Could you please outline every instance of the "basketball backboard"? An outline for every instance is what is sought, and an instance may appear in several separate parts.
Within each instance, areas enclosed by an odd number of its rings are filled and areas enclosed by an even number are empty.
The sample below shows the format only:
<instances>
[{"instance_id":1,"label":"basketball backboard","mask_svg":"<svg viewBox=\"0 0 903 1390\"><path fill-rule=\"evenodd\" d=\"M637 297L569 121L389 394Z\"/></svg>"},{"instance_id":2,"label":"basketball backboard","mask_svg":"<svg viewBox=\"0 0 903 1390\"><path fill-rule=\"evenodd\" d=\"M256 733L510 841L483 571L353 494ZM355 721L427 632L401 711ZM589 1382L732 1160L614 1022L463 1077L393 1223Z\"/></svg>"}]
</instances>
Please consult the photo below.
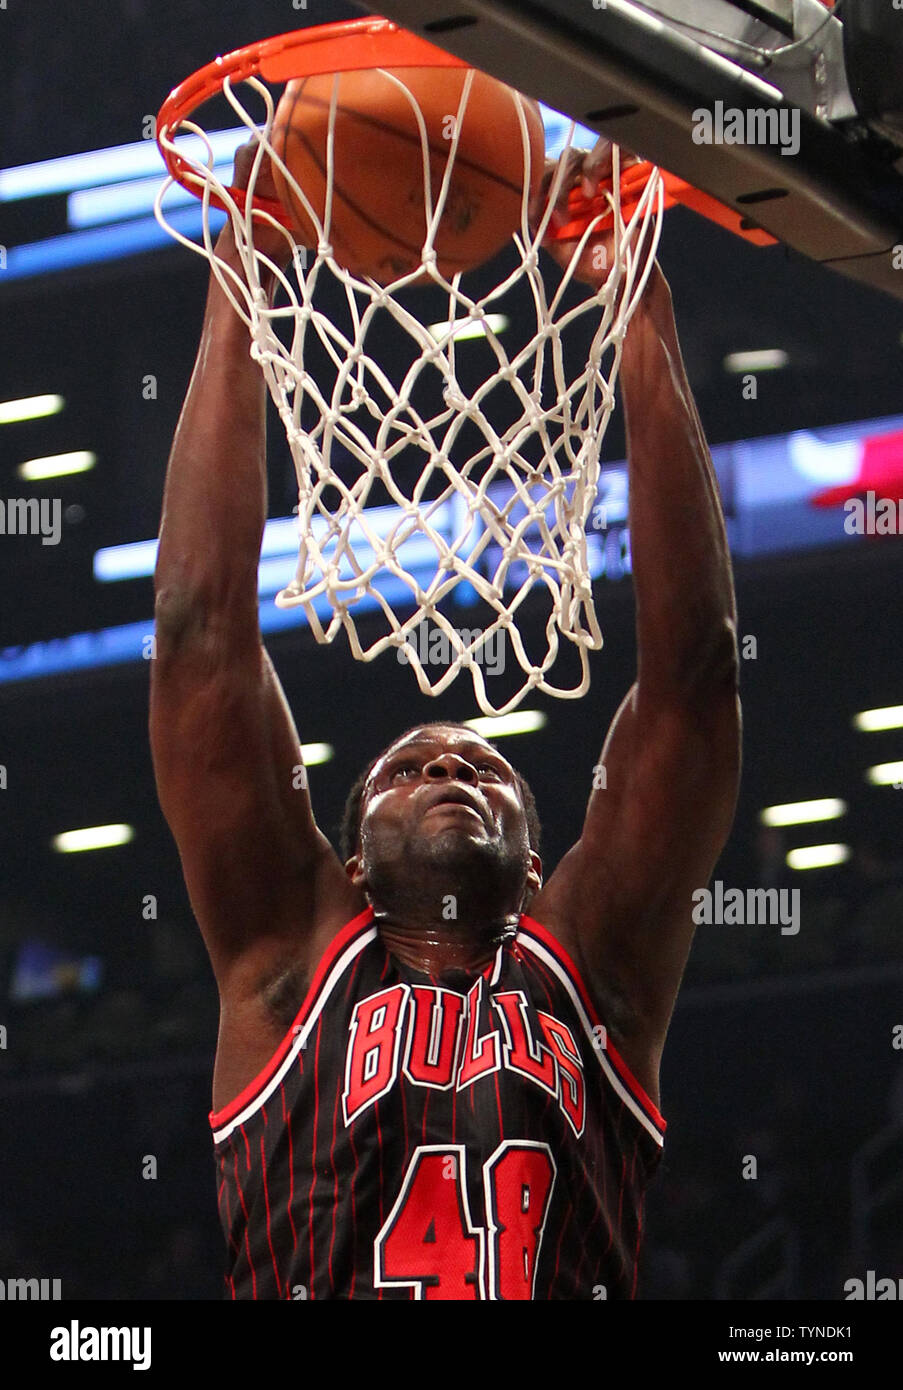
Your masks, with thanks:
<instances>
[{"instance_id":1,"label":"basketball backboard","mask_svg":"<svg viewBox=\"0 0 903 1390\"><path fill-rule=\"evenodd\" d=\"M684 178L797 251L903 300L903 11L886 0L842 0L835 12L820 0L628 0L380 0L366 6Z\"/></svg>"}]
</instances>

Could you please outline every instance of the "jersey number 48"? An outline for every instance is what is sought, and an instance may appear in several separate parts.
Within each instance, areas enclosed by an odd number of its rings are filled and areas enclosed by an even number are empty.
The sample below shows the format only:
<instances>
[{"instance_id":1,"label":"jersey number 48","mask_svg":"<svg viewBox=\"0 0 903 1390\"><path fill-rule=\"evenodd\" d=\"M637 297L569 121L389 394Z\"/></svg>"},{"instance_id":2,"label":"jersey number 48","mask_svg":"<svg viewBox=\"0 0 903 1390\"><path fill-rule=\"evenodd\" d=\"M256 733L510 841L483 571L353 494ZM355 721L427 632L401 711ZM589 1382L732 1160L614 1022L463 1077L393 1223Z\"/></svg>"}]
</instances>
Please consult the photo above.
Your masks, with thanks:
<instances>
[{"instance_id":1,"label":"jersey number 48","mask_svg":"<svg viewBox=\"0 0 903 1390\"><path fill-rule=\"evenodd\" d=\"M539 1142L504 1140L482 1167L486 1226L472 1223L467 1194L465 1146L419 1146L412 1156L400 1192L374 1243L374 1282L376 1287L411 1287L417 1300L529 1300L533 1297L537 1264L557 1169L548 1146Z\"/></svg>"}]
</instances>

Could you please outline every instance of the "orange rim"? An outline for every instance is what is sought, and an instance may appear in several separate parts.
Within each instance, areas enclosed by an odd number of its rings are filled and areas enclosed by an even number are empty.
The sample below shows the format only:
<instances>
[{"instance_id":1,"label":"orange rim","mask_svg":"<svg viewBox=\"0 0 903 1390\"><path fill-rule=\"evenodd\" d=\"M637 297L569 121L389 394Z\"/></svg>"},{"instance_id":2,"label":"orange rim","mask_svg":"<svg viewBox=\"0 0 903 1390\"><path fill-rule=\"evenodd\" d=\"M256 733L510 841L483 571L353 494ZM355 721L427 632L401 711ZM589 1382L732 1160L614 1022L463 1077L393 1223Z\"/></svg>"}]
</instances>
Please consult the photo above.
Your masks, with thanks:
<instances>
[{"instance_id":1,"label":"orange rim","mask_svg":"<svg viewBox=\"0 0 903 1390\"><path fill-rule=\"evenodd\" d=\"M157 120L157 143L171 176L196 196L202 196L191 177L191 162L162 144L164 137L171 140L183 122L206 101L220 93L227 78L236 83L255 76L276 84L305 76L378 67L467 67L471 66L384 18L375 18L337 22L287 33L248 45L210 63L173 89L161 108ZM268 213L290 230L293 224L281 202L255 196L253 206ZM243 212L247 201L244 191L231 186L227 191ZM228 210L222 199L211 191L210 203L224 211Z\"/></svg>"},{"instance_id":2,"label":"orange rim","mask_svg":"<svg viewBox=\"0 0 903 1390\"><path fill-rule=\"evenodd\" d=\"M157 121L157 144L170 175L198 198L202 197L189 160L163 145L164 138L171 140L184 122L208 100L222 91L225 81L241 82L255 76L279 85L299 77L379 67L448 67L467 68L471 65L380 16L366 19L342 21L295 31L253 43L209 63L174 88L161 107ZM682 203L756 245L775 245L775 237L747 223L745 217L674 175L661 170L665 189L664 208ZM611 190L611 179L603 181L595 198L587 199L579 189L572 190L568 205L572 220L547 236L546 240L564 241L579 238L594 217L606 212L600 231L612 225L613 220L605 194ZM621 207L624 218L632 215L655 166L644 162L629 166L621 176ZM253 207L267 213L290 231L293 225L288 213L280 201L254 196ZM243 213L248 200L245 191L230 185L228 193ZM224 201L211 189L209 203L223 211L229 211Z\"/></svg>"},{"instance_id":3,"label":"orange rim","mask_svg":"<svg viewBox=\"0 0 903 1390\"><path fill-rule=\"evenodd\" d=\"M776 244L776 238L748 222L745 214L737 212L674 174L661 170L664 191L663 208L667 210L679 203L688 207L755 245L764 246ZM603 215L597 230L606 231L612 227L614 219L606 194L611 188L612 180L602 182L594 198L587 198L578 188L571 191L568 202L570 222L547 235L546 240L570 241L580 238L593 218ZM626 221L633 215L655 167L646 160L627 167L621 175L621 216Z\"/></svg>"}]
</instances>

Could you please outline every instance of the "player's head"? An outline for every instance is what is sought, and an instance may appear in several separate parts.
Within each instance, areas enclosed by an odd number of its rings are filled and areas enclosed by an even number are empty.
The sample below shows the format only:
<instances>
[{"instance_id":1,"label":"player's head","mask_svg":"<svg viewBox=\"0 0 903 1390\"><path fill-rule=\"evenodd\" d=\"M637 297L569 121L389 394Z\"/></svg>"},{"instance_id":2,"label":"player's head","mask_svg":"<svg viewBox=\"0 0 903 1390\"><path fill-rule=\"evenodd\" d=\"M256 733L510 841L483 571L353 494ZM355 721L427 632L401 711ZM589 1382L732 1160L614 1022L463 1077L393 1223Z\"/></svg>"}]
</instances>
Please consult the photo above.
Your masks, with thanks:
<instances>
[{"instance_id":1,"label":"player's head","mask_svg":"<svg viewBox=\"0 0 903 1390\"><path fill-rule=\"evenodd\" d=\"M534 798L526 781L491 743L462 724L443 722L416 726L400 736L366 768L348 795L342 827L342 852L352 875L358 877L371 896L400 888L424 873L435 877L437 889L448 886L451 878L462 884L482 882L494 899L506 898L509 912L520 911L541 883L541 864L538 856L540 829Z\"/></svg>"}]
</instances>

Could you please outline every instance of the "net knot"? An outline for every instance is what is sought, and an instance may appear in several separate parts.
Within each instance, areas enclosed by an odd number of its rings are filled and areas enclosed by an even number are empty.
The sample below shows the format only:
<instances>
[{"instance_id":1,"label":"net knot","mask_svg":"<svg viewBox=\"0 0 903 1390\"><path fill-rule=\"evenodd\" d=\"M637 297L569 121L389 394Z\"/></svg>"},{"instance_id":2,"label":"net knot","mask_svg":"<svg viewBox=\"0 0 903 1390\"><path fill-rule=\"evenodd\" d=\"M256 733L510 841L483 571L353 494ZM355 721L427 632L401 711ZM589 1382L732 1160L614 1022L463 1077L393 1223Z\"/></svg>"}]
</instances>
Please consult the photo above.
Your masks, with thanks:
<instances>
[{"instance_id":1,"label":"net knot","mask_svg":"<svg viewBox=\"0 0 903 1390\"><path fill-rule=\"evenodd\" d=\"M459 414L472 414L472 404L463 394L455 383L448 382L443 389L443 396L447 406Z\"/></svg>"}]
</instances>

